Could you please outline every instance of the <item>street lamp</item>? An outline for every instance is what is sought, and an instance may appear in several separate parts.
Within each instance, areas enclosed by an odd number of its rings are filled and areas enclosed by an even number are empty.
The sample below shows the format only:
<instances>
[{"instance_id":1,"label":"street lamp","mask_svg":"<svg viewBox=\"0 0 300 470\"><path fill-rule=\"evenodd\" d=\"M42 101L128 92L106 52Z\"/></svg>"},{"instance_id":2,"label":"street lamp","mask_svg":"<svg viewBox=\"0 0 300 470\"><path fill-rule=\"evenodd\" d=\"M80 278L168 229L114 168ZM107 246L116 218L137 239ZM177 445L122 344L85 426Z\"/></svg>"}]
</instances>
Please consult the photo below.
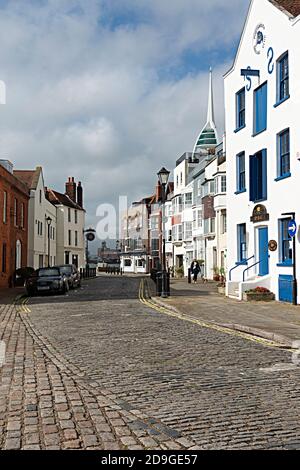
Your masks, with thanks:
<instances>
[{"instance_id":1,"label":"street lamp","mask_svg":"<svg viewBox=\"0 0 300 470\"><path fill-rule=\"evenodd\" d=\"M86 240L86 268L87 272L89 268L89 254L88 243L94 241L96 237L96 230L92 228L87 228L89 229L84 230L84 232Z\"/></svg>"},{"instance_id":2,"label":"street lamp","mask_svg":"<svg viewBox=\"0 0 300 470\"><path fill-rule=\"evenodd\" d=\"M297 305L298 287L297 279L296 262L296 234L293 238L293 287L292 291L293 301L293 305ZM295 217L295 212L290 212L288 213L283 213L282 216L291 217L291 219L295 222L296 222Z\"/></svg>"},{"instance_id":3,"label":"street lamp","mask_svg":"<svg viewBox=\"0 0 300 470\"><path fill-rule=\"evenodd\" d=\"M161 295L164 299L168 296L166 290L166 281L167 277L166 266L166 250L165 227L165 212L166 192L166 188L169 180L170 172L164 167L157 173L162 189L161 199L162 201L162 243L163 247L162 254L162 268L163 266L162 275L162 291Z\"/></svg>"},{"instance_id":4,"label":"street lamp","mask_svg":"<svg viewBox=\"0 0 300 470\"><path fill-rule=\"evenodd\" d=\"M50 266L50 230L52 222L52 219L49 215L46 219L46 221L48 228L48 269Z\"/></svg>"}]
</instances>

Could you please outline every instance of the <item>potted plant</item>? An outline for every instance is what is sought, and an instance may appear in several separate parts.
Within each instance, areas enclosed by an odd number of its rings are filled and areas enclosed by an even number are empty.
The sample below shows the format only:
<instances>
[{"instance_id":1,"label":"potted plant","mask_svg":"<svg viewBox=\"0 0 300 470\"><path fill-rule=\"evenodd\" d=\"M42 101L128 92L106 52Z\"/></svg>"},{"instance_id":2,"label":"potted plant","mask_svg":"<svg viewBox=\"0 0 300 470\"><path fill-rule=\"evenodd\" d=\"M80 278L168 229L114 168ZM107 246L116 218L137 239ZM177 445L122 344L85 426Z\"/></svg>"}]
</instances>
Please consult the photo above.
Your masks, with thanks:
<instances>
[{"instance_id":1,"label":"potted plant","mask_svg":"<svg viewBox=\"0 0 300 470\"><path fill-rule=\"evenodd\" d=\"M220 280L220 269L216 266L214 266L213 269L214 274L213 279L214 281L219 282Z\"/></svg>"},{"instance_id":2,"label":"potted plant","mask_svg":"<svg viewBox=\"0 0 300 470\"><path fill-rule=\"evenodd\" d=\"M255 289L251 289L247 291L243 294L243 300L248 301L266 301L266 302L275 300L275 296L269 289L262 287L256 287Z\"/></svg>"},{"instance_id":3,"label":"potted plant","mask_svg":"<svg viewBox=\"0 0 300 470\"><path fill-rule=\"evenodd\" d=\"M176 269L176 274L178 278L183 278L184 276L184 268L185 267L181 266L177 268Z\"/></svg>"},{"instance_id":4,"label":"potted plant","mask_svg":"<svg viewBox=\"0 0 300 470\"><path fill-rule=\"evenodd\" d=\"M220 283L225 284L226 276L225 268L223 267L221 267L220 270Z\"/></svg>"}]
</instances>

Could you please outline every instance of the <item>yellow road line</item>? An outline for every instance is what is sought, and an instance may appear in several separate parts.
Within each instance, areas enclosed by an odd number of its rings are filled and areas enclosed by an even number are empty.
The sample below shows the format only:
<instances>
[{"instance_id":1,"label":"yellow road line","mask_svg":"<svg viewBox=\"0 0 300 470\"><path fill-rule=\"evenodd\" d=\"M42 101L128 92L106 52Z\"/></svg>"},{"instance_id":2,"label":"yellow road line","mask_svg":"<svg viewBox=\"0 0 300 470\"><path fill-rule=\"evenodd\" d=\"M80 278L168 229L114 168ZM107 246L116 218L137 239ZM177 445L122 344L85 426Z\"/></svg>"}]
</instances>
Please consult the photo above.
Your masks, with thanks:
<instances>
[{"instance_id":1,"label":"yellow road line","mask_svg":"<svg viewBox=\"0 0 300 470\"><path fill-rule=\"evenodd\" d=\"M245 333L241 332L202 321L189 316L178 313L166 307L159 306L149 299L145 299L144 294L144 279L142 279L140 284L139 291L139 299L143 304L156 311L167 315L173 317L196 324L201 327L214 330L250 341L261 344L267 347L275 348L279 348L286 351L291 352L292 349L283 346L278 343L262 338Z\"/></svg>"}]
</instances>

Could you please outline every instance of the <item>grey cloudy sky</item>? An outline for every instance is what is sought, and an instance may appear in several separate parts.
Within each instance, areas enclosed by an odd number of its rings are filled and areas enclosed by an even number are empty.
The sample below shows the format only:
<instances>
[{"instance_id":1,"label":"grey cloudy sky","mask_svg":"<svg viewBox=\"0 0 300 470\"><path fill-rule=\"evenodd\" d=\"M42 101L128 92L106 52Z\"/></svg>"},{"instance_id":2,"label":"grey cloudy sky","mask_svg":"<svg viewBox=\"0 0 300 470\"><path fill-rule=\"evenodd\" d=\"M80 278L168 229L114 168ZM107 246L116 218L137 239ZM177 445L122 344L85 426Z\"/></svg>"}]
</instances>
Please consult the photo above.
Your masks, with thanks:
<instances>
[{"instance_id":1,"label":"grey cloudy sky","mask_svg":"<svg viewBox=\"0 0 300 470\"><path fill-rule=\"evenodd\" d=\"M163 164L172 170L175 160L185 151L191 151L198 132L205 122L207 103L208 71L210 64L214 69L215 102L217 125L222 133L224 123L222 75L231 64L250 0L107 0L0 0L0 79L5 81L7 88L7 105L0 107L0 158L10 158L18 169L31 169L38 165L43 165L46 184L62 191L67 176L74 176L83 182L89 223L96 224L96 209L99 203L115 203L119 194L127 195L130 201L151 193L156 181L156 173Z\"/></svg>"}]
</instances>

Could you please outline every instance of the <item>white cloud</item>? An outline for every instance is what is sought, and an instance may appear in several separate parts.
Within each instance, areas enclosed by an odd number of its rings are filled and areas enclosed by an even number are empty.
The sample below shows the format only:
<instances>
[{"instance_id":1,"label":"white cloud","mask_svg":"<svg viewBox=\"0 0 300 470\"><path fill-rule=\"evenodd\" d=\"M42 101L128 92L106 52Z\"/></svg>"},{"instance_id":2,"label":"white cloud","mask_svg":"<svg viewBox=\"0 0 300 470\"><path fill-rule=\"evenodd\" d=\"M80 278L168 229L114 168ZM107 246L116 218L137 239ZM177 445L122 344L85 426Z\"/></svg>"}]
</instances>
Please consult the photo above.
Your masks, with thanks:
<instances>
[{"instance_id":1,"label":"white cloud","mask_svg":"<svg viewBox=\"0 0 300 470\"><path fill-rule=\"evenodd\" d=\"M226 2L219 0L129 0L32 0L27 2L11 0L0 10L1 76L7 87L7 105L0 108L0 155L9 157L18 168L31 168L41 164L44 168L46 183L62 191L67 176L74 176L83 182L90 223L95 221L96 206L101 202L114 202L120 194L128 194L129 200L136 199L152 192L156 182L156 172L162 164L172 168L176 159L185 151L190 151L206 116L209 56L237 42L249 0L233 0ZM229 66L228 57L224 54L214 71L216 114L219 127L223 128L223 91L222 74ZM188 51L197 52L199 67L183 61L183 53ZM178 68L180 75L172 75Z\"/></svg>"}]
</instances>

